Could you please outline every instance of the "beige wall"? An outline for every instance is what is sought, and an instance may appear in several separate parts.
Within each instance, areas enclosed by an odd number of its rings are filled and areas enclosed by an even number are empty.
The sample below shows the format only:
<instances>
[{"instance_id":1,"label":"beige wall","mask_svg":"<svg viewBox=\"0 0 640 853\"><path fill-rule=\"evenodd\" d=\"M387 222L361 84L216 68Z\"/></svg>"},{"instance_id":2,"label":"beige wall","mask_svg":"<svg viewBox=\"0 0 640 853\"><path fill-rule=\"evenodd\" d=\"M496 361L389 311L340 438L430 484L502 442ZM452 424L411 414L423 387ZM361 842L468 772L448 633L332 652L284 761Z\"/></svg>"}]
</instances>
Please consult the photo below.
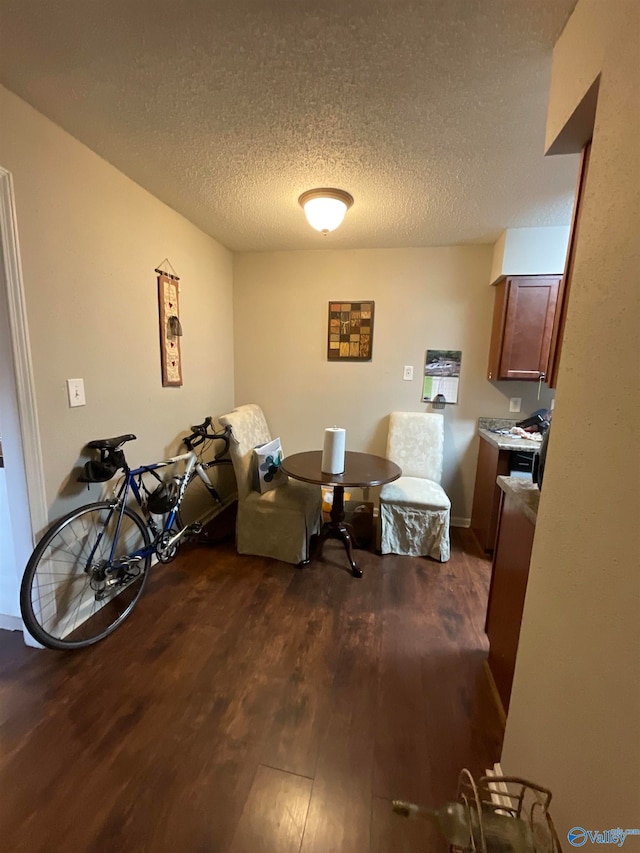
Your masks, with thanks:
<instances>
[{"instance_id":1,"label":"beige wall","mask_svg":"<svg viewBox=\"0 0 640 853\"><path fill-rule=\"evenodd\" d=\"M324 427L338 425L347 428L347 449L384 454L388 413L395 410L426 411L429 407L421 401L421 377L427 348L461 349L463 354L459 404L446 407L444 484L452 500L452 515L457 519L470 519L477 452L476 426L478 416L508 416L509 396L522 396L524 413L548 404L551 395L546 392L537 400L537 386L530 383L489 383L486 376L494 291L488 285L492 256L491 246L415 249L249 253L236 255L234 264L236 403L257 402L263 406L273 433L282 437L285 453L321 447ZM371 363L328 363L326 353L328 301L333 300L375 300L373 358ZM403 365L414 365L414 381L403 381Z\"/></svg>"},{"instance_id":2,"label":"beige wall","mask_svg":"<svg viewBox=\"0 0 640 853\"><path fill-rule=\"evenodd\" d=\"M590 829L635 828L640 816L640 647L639 434L639 361L638 356L640 252L639 150L640 80L638 56L640 7L635 0L580 0L555 49L548 122L547 144L553 143L598 73L601 77L591 157L557 396L502 761L503 770L539 781L554 791L554 815L565 840L567 829L577 824Z\"/></svg>"},{"instance_id":3,"label":"beige wall","mask_svg":"<svg viewBox=\"0 0 640 853\"><path fill-rule=\"evenodd\" d=\"M98 493L98 486L88 493L68 478L86 441L132 431L138 436L129 453L131 463L148 462L179 450L179 437L190 424L229 409L233 402L232 254L4 88L0 87L0 162L13 176L47 494L51 517L57 517L63 509ZM182 347L184 384L181 388L162 388L160 367L156 267L167 256L181 278ZM71 409L67 404L66 379L79 377L85 380L87 406Z\"/></svg>"}]
</instances>

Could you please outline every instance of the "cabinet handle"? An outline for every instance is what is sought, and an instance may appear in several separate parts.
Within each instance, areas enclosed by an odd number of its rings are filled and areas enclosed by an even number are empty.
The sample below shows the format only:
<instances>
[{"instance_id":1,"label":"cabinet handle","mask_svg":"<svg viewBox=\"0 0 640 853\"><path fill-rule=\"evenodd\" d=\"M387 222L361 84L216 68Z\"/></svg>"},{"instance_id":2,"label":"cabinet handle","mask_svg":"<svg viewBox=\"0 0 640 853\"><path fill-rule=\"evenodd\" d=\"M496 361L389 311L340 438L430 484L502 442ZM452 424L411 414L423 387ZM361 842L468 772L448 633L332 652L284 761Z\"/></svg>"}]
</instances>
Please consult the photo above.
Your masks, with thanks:
<instances>
[{"instance_id":1,"label":"cabinet handle","mask_svg":"<svg viewBox=\"0 0 640 853\"><path fill-rule=\"evenodd\" d=\"M537 397L538 401L540 398L541 388L542 382L546 379L546 375L543 371L539 376L538 393Z\"/></svg>"}]
</instances>

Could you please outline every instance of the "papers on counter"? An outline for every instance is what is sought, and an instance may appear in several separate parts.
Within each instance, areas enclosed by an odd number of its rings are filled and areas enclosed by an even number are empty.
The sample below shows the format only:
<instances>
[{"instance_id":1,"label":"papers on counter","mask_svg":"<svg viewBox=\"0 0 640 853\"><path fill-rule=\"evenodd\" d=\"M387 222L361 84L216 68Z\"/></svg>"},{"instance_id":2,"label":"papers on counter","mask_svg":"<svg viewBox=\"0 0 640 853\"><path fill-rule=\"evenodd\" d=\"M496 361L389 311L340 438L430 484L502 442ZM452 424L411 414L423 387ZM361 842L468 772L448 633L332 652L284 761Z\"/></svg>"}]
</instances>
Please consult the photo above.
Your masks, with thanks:
<instances>
[{"instance_id":1,"label":"papers on counter","mask_svg":"<svg viewBox=\"0 0 640 853\"><path fill-rule=\"evenodd\" d=\"M505 436L529 439L534 442L539 443L543 440L543 434L538 432L529 432L522 428L518 427L513 427L509 429L491 429L490 432Z\"/></svg>"}]
</instances>

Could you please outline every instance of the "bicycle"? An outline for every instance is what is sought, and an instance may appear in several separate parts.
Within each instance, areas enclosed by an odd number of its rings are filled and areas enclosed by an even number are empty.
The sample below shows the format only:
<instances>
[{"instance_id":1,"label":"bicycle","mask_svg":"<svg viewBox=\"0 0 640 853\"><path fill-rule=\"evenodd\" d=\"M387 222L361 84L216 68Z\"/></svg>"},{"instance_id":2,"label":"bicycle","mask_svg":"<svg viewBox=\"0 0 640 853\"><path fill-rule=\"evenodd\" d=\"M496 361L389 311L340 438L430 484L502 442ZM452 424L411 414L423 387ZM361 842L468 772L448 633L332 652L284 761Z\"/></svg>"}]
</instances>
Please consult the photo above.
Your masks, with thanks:
<instances>
[{"instance_id":1,"label":"bicycle","mask_svg":"<svg viewBox=\"0 0 640 853\"><path fill-rule=\"evenodd\" d=\"M132 469L127 464L122 446L137 437L132 434L91 441L86 447L100 451L100 460L87 461L78 482L108 482L122 468L123 475L114 488L113 498L88 504L74 510L53 524L41 538L27 564L20 591L20 607L25 626L34 638L46 647L56 649L79 649L102 640L120 626L133 610L142 593L153 557L164 564L173 560L183 539L200 534L203 524L203 498L219 507L225 505L206 472L215 466L232 464L230 459L221 458L227 453L231 432L230 427L219 433L209 431L212 420L209 416L202 424L191 427L191 434L183 439L187 452L168 459ZM184 462L184 471L165 482L156 473L158 469L173 466L174 472ZM152 492L143 479L148 473L159 482ZM214 455L211 451L214 442L222 441L224 447ZM126 503L132 494L137 506L134 510ZM157 516L165 516L162 524Z\"/></svg>"}]
</instances>

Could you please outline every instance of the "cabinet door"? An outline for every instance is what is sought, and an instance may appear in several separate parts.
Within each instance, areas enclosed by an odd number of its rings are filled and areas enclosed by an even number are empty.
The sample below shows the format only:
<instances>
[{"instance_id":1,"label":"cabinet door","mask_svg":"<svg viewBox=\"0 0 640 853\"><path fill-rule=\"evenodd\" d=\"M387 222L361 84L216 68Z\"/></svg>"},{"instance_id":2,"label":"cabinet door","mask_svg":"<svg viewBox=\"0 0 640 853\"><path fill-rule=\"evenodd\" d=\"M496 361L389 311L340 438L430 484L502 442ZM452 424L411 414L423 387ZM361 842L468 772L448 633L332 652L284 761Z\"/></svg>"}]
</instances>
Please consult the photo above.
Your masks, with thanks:
<instances>
[{"instance_id":1,"label":"cabinet door","mask_svg":"<svg viewBox=\"0 0 640 853\"><path fill-rule=\"evenodd\" d=\"M499 379L500 364L502 353L505 325L508 289L508 283L506 279L502 279L494 286L495 290L494 297L494 306L488 368L487 377L490 381Z\"/></svg>"},{"instance_id":2,"label":"cabinet door","mask_svg":"<svg viewBox=\"0 0 640 853\"><path fill-rule=\"evenodd\" d=\"M500 500L502 493L496 481L498 475L509 475L509 451L499 449L480 437L472 511L471 527L483 551L490 552L494 549L499 514Z\"/></svg>"},{"instance_id":3,"label":"cabinet door","mask_svg":"<svg viewBox=\"0 0 640 853\"><path fill-rule=\"evenodd\" d=\"M519 276L507 279L507 300L504 323L504 330L499 372L499 379L538 380L545 377L548 367L555 312L561 276Z\"/></svg>"},{"instance_id":4,"label":"cabinet door","mask_svg":"<svg viewBox=\"0 0 640 853\"><path fill-rule=\"evenodd\" d=\"M490 644L488 662L505 714L508 710L517 654L521 624L529 572L529 566L535 529L530 520L522 513L517 504L510 496L504 496L503 500L494 556L485 630Z\"/></svg>"}]
</instances>

